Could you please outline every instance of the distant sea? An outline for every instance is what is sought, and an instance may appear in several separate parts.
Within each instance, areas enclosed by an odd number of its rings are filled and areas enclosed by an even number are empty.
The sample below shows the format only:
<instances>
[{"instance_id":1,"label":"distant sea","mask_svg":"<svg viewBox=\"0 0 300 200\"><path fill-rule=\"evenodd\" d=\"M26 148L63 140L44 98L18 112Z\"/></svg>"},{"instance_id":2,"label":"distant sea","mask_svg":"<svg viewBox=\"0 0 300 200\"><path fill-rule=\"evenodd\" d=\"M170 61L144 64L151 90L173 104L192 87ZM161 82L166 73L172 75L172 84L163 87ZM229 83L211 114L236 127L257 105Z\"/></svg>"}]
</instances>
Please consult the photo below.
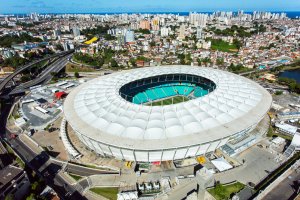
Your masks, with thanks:
<instances>
[{"instance_id":1,"label":"distant sea","mask_svg":"<svg viewBox=\"0 0 300 200\"><path fill-rule=\"evenodd\" d=\"M172 14L184 16L188 16L189 14L189 12L100 12L98 13L40 13L43 14L100 14L104 15L106 14L110 15L117 14ZM294 18L299 17L300 19L300 11L262 11L265 12L278 13L282 13L283 12L288 14L286 15L290 18ZM215 12L200 12L194 11L198 13L202 13L211 14ZM25 14L16 14L14 15L23 16L27 14ZM249 14L253 14L253 12L243 12ZM237 12L234 12L232 13L237 14Z\"/></svg>"}]
</instances>

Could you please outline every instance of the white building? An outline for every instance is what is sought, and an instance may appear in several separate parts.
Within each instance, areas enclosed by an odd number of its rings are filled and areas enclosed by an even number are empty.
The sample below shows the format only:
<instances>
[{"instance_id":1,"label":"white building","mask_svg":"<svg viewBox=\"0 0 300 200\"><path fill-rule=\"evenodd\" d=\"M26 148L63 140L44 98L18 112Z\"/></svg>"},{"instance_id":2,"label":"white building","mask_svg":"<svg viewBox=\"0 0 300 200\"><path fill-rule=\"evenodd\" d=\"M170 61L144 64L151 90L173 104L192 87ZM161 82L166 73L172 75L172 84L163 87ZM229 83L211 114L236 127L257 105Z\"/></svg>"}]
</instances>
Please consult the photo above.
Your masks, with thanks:
<instances>
[{"instance_id":1,"label":"white building","mask_svg":"<svg viewBox=\"0 0 300 200\"><path fill-rule=\"evenodd\" d=\"M130 30L126 32L125 37L125 42L128 43L136 41L135 40L134 35L134 31L130 31Z\"/></svg>"},{"instance_id":2,"label":"white building","mask_svg":"<svg viewBox=\"0 0 300 200\"><path fill-rule=\"evenodd\" d=\"M165 27L162 27L160 31L162 31L160 33L162 37L165 37L169 35L169 28Z\"/></svg>"},{"instance_id":3,"label":"white building","mask_svg":"<svg viewBox=\"0 0 300 200\"><path fill-rule=\"evenodd\" d=\"M117 159L141 162L151 162L183 159L189 157L194 157L210 152L224 145L231 139L237 136L252 131L263 118L270 108L272 101L271 95L260 85L250 80L228 72L210 68L175 65L171 66L149 67L123 71L100 77L82 84L73 90L67 97L64 103L64 116L80 140L89 148L99 154L113 157ZM168 81L172 83L184 82L189 85L194 84L205 84L208 89L202 96L180 103L168 105L154 106L134 102L132 93L153 86L148 84L164 85ZM156 96L164 94L170 97L175 89L167 89L163 92L158 92L162 88L157 88L157 93L149 91L148 96L141 97L150 102L149 98L166 98L166 96Z\"/></svg>"}]
</instances>

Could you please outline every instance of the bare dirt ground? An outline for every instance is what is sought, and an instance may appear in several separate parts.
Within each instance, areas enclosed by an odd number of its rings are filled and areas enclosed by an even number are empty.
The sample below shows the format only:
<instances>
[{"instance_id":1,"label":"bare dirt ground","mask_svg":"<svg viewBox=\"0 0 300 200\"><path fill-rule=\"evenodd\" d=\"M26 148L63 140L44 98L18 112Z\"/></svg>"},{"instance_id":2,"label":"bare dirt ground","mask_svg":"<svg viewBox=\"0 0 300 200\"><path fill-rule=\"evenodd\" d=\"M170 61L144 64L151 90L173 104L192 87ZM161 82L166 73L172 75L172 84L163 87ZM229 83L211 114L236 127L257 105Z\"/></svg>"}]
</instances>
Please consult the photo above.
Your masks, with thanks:
<instances>
[{"instance_id":1,"label":"bare dirt ground","mask_svg":"<svg viewBox=\"0 0 300 200\"><path fill-rule=\"evenodd\" d=\"M124 166L124 162L123 161L119 161L115 159L111 158L107 158L97 154L88 149L79 139L74 132L74 131L68 123L67 129L67 133L70 140L74 147L83 155L78 161L82 163L89 164L93 164L103 166L110 166L116 168L121 168Z\"/></svg>"},{"instance_id":2,"label":"bare dirt ground","mask_svg":"<svg viewBox=\"0 0 300 200\"><path fill-rule=\"evenodd\" d=\"M52 156L62 160L69 160L68 152L66 151L62 141L60 138L59 129L56 130L52 132L50 132L42 130L43 131L39 131L33 134L32 138L40 145L44 147L49 147L50 145L53 149L52 150L48 148L50 155L52 155ZM61 120L63 119L59 118L54 122L52 127L55 128L60 128Z\"/></svg>"}]
</instances>

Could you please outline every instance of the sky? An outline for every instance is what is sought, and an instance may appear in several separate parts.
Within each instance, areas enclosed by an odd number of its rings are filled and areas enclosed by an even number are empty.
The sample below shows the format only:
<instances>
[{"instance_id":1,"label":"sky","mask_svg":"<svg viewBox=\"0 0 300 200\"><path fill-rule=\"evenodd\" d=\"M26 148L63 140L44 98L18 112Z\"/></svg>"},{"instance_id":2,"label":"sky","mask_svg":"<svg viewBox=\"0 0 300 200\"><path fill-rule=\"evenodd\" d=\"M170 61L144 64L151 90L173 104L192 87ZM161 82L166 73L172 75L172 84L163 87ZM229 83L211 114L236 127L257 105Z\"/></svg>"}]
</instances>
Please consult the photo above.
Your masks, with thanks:
<instances>
[{"instance_id":1,"label":"sky","mask_svg":"<svg viewBox=\"0 0 300 200\"><path fill-rule=\"evenodd\" d=\"M200 12L211 11L235 11L239 10L250 11L300 11L300 0L0 0L0 14L15 13L28 13L32 12L43 13L99 13L104 12L108 13L119 12L183 12L196 11Z\"/></svg>"}]
</instances>

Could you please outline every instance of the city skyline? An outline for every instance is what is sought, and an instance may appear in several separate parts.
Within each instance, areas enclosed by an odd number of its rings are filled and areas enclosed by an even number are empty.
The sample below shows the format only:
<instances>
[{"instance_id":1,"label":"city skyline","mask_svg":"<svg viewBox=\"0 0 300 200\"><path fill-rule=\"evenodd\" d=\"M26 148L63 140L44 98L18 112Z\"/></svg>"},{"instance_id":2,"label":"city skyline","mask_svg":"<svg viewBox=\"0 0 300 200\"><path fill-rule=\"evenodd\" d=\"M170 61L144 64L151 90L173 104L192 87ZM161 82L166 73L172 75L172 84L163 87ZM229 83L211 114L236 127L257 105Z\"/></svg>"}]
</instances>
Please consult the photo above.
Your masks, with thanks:
<instances>
[{"instance_id":1,"label":"city skyline","mask_svg":"<svg viewBox=\"0 0 300 200\"><path fill-rule=\"evenodd\" d=\"M149 2L143 1L129 0L124 6L124 3L118 0L105 1L95 0L87 0L83 3L76 0L71 0L67 2L63 2L56 0L47 0L43 1L39 0L9 0L11 1L0 0L0 14L27 13L33 12L46 13L100 13L129 12L183 12L194 11L201 12L228 11L235 11L239 10L250 11L300 11L300 1L296 2L292 0L285 1L279 0L271 1L265 0L261 1L257 0L252 1L246 0L242 2L235 0L219 0L208 2L203 1L205 0L190 0L189 2L176 0L171 1L171 0L160 1L156 0Z\"/></svg>"}]
</instances>

